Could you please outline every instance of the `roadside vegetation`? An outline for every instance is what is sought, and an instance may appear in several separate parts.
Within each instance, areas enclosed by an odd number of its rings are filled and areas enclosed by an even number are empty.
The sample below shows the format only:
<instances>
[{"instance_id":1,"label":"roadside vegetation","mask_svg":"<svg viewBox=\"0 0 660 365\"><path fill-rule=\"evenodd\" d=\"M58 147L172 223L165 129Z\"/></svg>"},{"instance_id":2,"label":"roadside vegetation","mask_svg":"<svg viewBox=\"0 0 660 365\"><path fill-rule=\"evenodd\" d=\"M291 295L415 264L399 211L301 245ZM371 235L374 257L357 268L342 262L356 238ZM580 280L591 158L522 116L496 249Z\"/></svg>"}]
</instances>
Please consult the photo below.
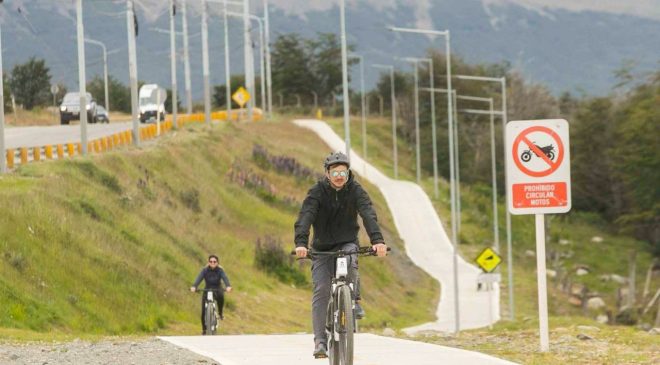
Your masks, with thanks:
<instances>
[{"instance_id":1,"label":"roadside vegetation","mask_svg":"<svg viewBox=\"0 0 660 365\"><path fill-rule=\"evenodd\" d=\"M83 158L27 164L0 179L0 258L0 335L6 339L63 339L79 336L170 334L196 334L199 330L199 295L188 292L188 287L211 253L217 253L236 290L227 296L226 318L220 332L227 334L311 331L309 265L289 261L287 254L292 248L293 225L303 196L315 180L327 151L312 133L281 122L221 124L210 129L202 125L190 126L139 148L129 148ZM400 328L432 320L439 294L439 286L406 258L383 199L374 187L370 188L387 239L398 252L385 260L364 260L361 265L366 310L370 313L361 326L366 329ZM269 250L279 250L282 260L269 269L258 263L257 242L268 242ZM310 176L299 176L289 171L285 160L313 171Z\"/></svg>"}]
</instances>

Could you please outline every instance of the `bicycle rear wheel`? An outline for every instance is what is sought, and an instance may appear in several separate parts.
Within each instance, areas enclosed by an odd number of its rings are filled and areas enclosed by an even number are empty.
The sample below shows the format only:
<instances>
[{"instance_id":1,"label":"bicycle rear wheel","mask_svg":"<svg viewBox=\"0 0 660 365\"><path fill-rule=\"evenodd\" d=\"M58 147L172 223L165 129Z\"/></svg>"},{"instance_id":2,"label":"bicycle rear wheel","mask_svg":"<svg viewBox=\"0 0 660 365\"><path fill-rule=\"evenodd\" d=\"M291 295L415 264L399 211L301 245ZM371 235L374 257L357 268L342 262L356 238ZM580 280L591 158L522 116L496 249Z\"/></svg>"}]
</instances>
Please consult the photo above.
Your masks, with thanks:
<instances>
[{"instance_id":1,"label":"bicycle rear wheel","mask_svg":"<svg viewBox=\"0 0 660 365\"><path fill-rule=\"evenodd\" d=\"M338 315L339 317L337 322L339 335L339 350L342 365L353 365L354 343L354 324L351 293L350 288L346 285L339 287L338 300Z\"/></svg>"}]
</instances>

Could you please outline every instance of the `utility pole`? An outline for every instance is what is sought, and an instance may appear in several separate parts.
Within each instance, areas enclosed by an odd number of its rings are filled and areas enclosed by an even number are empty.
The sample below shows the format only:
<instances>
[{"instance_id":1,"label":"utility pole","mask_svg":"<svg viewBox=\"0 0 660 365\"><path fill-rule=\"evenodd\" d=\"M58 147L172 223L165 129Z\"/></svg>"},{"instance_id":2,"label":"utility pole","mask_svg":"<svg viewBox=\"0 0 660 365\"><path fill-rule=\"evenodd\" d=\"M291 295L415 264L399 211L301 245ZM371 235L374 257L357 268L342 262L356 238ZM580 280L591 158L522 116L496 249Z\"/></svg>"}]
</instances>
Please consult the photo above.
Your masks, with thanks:
<instances>
[{"instance_id":1,"label":"utility pole","mask_svg":"<svg viewBox=\"0 0 660 365\"><path fill-rule=\"evenodd\" d=\"M190 72L189 49L188 31L187 18L187 8L186 4L187 0L180 0L182 7L182 22L184 54L184 69L185 83L186 105L187 113L192 115L192 98L191 85Z\"/></svg>"},{"instance_id":2,"label":"utility pole","mask_svg":"<svg viewBox=\"0 0 660 365\"><path fill-rule=\"evenodd\" d=\"M269 16L268 4L268 0L264 0L264 26L266 54L266 68L267 88L268 110L268 118L270 118L272 114L272 84L271 67L270 44Z\"/></svg>"},{"instance_id":3,"label":"utility pole","mask_svg":"<svg viewBox=\"0 0 660 365\"><path fill-rule=\"evenodd\" d=\"M171 101L172 105L172 122L175 129L178 127L177 122L177 98L177 87L176 64L176 59L175 20L175 5L174 0L170 0L170 28L171 68L171 77L172 99Z\"/></svg>"},{"instance_id":4,"label":"utility pole","mask_svg":"<svg viewBox=\"0 0 660 365\"><path fill-rule=\"evenodd\" d=\"M138 105L137 69L136 53L135 32L135 22L133 4L133 0L127 0L127 17L129 68L129 80L131 92L131 105L133 125L133 146L139 146L140 144Z\"/></svg>"},{"instance_id":5,"label":"utility pole","mask_svg":"<svg viewBox=\"0 0 660 365\"><path fill-rule=\"evenodd\" d=\"M246 88L251 97L248 101L247 106L248 120L253 120L253 113L254 101L256 98L254 91L254 77L252 44L250 30L249 7L249 0L243 0L243 12L244 34L244 53Z\"/></svg>"},{"instance_id":6,"label":"utility pole","mask_svg":"<svg viewBox=\"0 0 660 365\"><path fill-rule=\"evenodd\" d=\"M208 17L207 12L208 12L206 0L202 0L202 18L201 22L202 42L203 74L204 107L205 113L205 121L206 125L210 125L211 123L210 89L210 74L209 67L208 44Z\"/></svg>"},{"instance_id":7,"label":"utility pole","mask_svg":"<svg viewBox=\"0 0 660 365\"><path fill-rule=\"evenodd\" d=\"M77 0L76 4L77 10L77 38L79 81L79 105L80 125L82 152L83 156L87 154L87 108L86 110L87 103L86 88L85 65L84 37L82 0Z\"/></svg>"},{"instance_id":8,"label":"utility pole","mask_svg":"<svg viewBox=\"0 0 660 365\"><path fill-rule=\"evenodd\" d=\"M5 142L4 121L4 96L3 89L4 91L3 78L2 53L2 40L1 23L0 26L0 155L0 174L6 173L7 169L7 163ZM0 0L1 4L2 0Z\"/></svg>"}]
</instances>

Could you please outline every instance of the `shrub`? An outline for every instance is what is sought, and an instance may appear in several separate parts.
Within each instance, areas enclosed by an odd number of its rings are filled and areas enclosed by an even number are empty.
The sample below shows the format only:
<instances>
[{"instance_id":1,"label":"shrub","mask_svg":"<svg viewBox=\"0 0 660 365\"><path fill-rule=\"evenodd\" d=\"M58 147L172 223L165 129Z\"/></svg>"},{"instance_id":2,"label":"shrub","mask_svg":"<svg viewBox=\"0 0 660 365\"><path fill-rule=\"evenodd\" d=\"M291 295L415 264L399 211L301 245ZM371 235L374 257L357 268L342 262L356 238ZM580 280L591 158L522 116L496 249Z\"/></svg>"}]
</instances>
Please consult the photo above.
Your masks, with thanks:
<instances>
[{"instance_id":1,"label":"shrub","mask_svg":"<svg viewBox=\"0 0 660 365\"><path fill-rule=\"evenodd\" d=\"M280 282L301 286L307 284L307 279L303 273L295 267L293 257L281 248L280 241L266 235L263 239L258 238L256 242L255 253L255 266L259 269L267 273L276 277Z\"/></svg>"}]
</instances>

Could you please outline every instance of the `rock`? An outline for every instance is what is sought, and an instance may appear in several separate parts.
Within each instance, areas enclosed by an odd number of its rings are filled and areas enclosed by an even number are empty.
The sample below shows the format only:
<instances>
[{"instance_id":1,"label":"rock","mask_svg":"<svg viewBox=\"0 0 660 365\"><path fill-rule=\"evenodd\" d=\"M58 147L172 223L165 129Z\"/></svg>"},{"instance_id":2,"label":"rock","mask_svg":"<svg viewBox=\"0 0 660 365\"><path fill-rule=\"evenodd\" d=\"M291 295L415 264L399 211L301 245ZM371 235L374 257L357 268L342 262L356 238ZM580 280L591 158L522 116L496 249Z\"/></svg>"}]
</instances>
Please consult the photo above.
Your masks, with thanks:
<instances>
[{"instance_id":1,"label":"rock","mask_svg":"<svg viewBox=\"0 0 660 365\"><path fill-rule=\"evenodd\" d=\"M536 256L535 252L530 250L526 250L525 252L525 256L530 257L534 257Z\"/></svg>"},{"instance_id":2,"label":"rock","mask_svg":"<svg viewBox=\"0 0 660 365\"><path fill-rule=\"evenodd\" d=\"M616 274L611 274L610 277L610 279L617 283L621 284L625 284L627 283L627 279L626 278Z\"/></svg>"},{"instance_id":3,"label":"rock","mask_svg":"<svg viewBox=\"0 0 660 365\"><path fill-rule=\"evenodd\" d=\"M385 328L382 333L383 336L394 337L396 334L396 332L392 329L388 327L389 328Z\"/></svg>"},{"instance_id":4,"label":"rock","mask_svg":"<svg viewBox=\"0 0 660 365\"><path fill-rule=\"evenodd\" d=\"M594 326L580 325L576 327L582 331L592 331L599 332L600 330L600 328Z\"/></svg>"},{"instance_id":5,"label":"rock","mask_svg":"<svg viewBox=\"0 0 660 365\"><path fill-rule=\"evenodd\" d=\"M582 300L578 297L574 296L570 296L568 301L570 304L575 306L580 307L582 306Z\"/></svg>"},{"instance_id":6,"label":"rock","mask_svg":"<svg viewBox=\"0 0 660 365\"><path fill-rule=\"evenodd\" d=\"M660 328L653 328L647 333L654 335L660 335Z\"/></svg>"},{"instance_id":7,"label":"rock","mask_svg":"<svg viewBox=\"0 0 660 365\"><path fill-rule=\"evenodd\" d=\"M648 323L642 323L637 326L638 329L646 332L650 331L653 327Z\"/></svg>"},{"instance_id":8,"label":"rock","mask_svg":"<svg viewBox=\"0 0 660 365\"><path fill-rule=\"evenodd\" d=\"M593 238L592 236L591 242L598 243L599 243L603 242L603 238L599 236L594 236Z\"/></svg>"},{"instance_id":9,"label":"rock","mask_svg":"<svg viewBox=\"0 0 660 365\"><path fill-rule=\"evenodd\" d=\"M601 297L593 297L587 300L587 308L591 310L598 310L605 307L606 305L604 301Z\"/></svg>"},{"instance_id":10,"label":"rock","mask_svg":"<svg viewBox=\"0 0 660 365\"><path fill-rule=\"evenodd\" d=\"M634 308L626 307L624 307L615 317L615 323L627 325L634 325L636 324L638 320L638 316Z\"/></svg>"},{"instance_id":11,"label":"rock","mask_svg":"<svg viewBox=\"0 0 660 365\"><path fill-rule=\"evenodd\" d=\"M587 289L585 285L578 283L573 283L571 286L570 290L570 294L577 296L581 296L585 294L583 293L586 293Z\"/></svg>"},{"instance_id":12,"label":"rock","mask_svg":"<svg viewBox=\"0 0 660 365\"><path fill-rule=\"evenodd\" d=\"M557 274L557 272L556 271L551 269L547 269L546 272L547 276L551 278L556 278Z\"/></svg>"},{"instance_id":13,"label":"rock","mask_svg":"<svg viewBox=\"0 0 660 365\"><path fill-rule=\"evenodd\" d=\"M601 314L597 316L596 319L597 322L603 324L607 324L609 321L609 319L607 315Z\"/></svg>"},{"instance_id":14,"label":"rock","mask_svg":"<svg viewBox=\"0 0 660 365\"><path fill-rule=\"evenodd\" d=\"M589 271L583 268L580 268L576 270L576 275L579 276L583 276L588 274L589 272Z\"/></svg>"},{"instance_id":15,"label":"rock","mask_svg":"<svg viewBox=\"0 0 660 365\"><path fill-rule=\"evenodd\" d=\"M581 333L577 335L577 338L581 340L593 340L593 337L592 337Z\"/></svg>"},{"instance_id":16,"label":"rock","mask_svg":"<svg viewBox=\"0 0 660 365\"><path fill-rule=\"evenodd\" d=\"M567 245L571 243L571 241L569 240L564 239L560 239L559 242L560 245Z\"/></svg>"}]
</instances>

